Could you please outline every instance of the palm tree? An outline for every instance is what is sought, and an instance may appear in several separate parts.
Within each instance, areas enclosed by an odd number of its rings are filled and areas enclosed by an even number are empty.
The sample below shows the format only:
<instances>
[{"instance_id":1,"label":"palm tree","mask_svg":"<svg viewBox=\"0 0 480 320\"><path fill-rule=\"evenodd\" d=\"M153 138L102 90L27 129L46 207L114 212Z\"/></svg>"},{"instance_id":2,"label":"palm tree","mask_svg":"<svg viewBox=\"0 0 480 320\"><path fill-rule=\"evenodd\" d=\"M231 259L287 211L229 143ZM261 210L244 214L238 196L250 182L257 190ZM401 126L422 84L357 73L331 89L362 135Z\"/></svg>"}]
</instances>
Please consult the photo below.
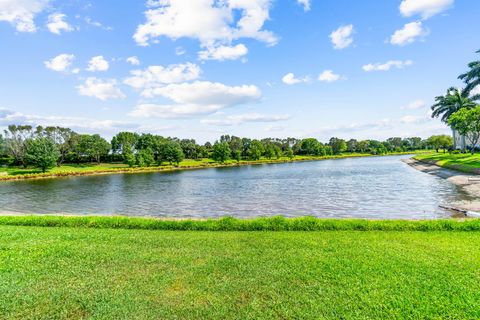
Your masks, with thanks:
<instances>
[{"instance_id":1,"label":"palm tree","mask_svg":"<svg viewBox=\"0 0 480 320\"><path fill-rule=\"evenodd\" d=\"M464 89L463 91L453 87L452 87L447 90L446 96L439 96L435 97L435 104L431 106L432 111L432 118L437 118L441 116L441 122L447 123L450 116L457 111L463 108L471 108L475 107L475 103L470 99Z\"/></svg>"},{"instance_id":2,"label":"palm tree","mask_svg":"<svg viewBox=\"0 0 480 320\"><path fill-rule=\"evenodd\" d=\"M466 83L466 86L464 90L464 93L468 96L472 93L473 89L480 85L480 61L474 61L470 63L469 62L468 66L470 70L469 71L465 73L460 75L458 78L462 80ZM478 93L473 96L472 97L473 100L479 100L480 98L480 94ZM480 53L480 50L476 52L476 53Z\"/></svg>"}]
</instances>

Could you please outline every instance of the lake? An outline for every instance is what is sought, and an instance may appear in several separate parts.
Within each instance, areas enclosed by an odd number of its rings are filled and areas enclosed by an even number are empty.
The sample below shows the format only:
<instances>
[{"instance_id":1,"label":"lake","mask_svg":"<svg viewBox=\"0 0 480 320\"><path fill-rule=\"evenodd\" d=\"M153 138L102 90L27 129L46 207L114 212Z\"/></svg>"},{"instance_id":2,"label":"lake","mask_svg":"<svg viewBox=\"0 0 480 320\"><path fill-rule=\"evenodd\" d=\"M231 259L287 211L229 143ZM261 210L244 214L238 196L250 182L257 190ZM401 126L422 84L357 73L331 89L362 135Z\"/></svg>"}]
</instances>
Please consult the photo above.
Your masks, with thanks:
<instances>
[{"instance_id":1,"label":"lake","mask_svg":"<svg viewBox=\"0 0 480 320\"><path fill-rule=\"evenodd\" d=\"M119 174L5 182L0 183L0 207L2 212L84 214L174 217L218 217L222 216L251 217L281 215L290 217L309 215L320 217L380 218L395 219L431 219L449 216L439 205L466 199L466 195L456 186L443 179L417 171L401 161L405 156L386 156L302 162L205 169L160 173Z\"/></svg>"}]
</instances>

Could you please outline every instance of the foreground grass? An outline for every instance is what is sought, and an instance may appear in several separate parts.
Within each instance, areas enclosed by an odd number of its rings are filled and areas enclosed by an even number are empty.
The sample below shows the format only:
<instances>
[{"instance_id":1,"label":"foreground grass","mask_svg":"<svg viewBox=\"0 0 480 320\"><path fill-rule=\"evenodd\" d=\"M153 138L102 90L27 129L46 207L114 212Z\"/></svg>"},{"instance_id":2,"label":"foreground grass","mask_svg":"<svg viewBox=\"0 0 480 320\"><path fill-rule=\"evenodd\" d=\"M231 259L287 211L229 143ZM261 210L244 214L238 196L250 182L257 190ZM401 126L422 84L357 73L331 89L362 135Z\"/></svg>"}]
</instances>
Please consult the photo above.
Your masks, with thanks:
<instances>
[{"instance_id":1,"label":"foreground grass","mask_svg":"<svg viewBox=\"0 0 480 320\"><path fill-rule=\"evenodd\" d=\"M469 173L473 173L480 174L480 154L460 154L438 153L427 153L425 154L418 155L413 158L422 161L424 161L435 164L439 166L456 170Z\"/></svg>"},{"instance_id":2,"label":"foreground grass","mask_svg":"<svg viewBox=\"0 0 480 320\"><path fill-rule=\"evenodd\" d=\"M0 226L0 318L5 319L291 319L430 319L434 318L467 319L480 318L480 253L479 232L349 231L295 232L231 232L177 231Z\"/></svg>"},{"instance_id":3,"label":"foreground grass","mask_svg":"<svg viewBox=\"0 0 480 320\"><path fill-rule=\"evenodd\" d=\"M247 160L242 160L238 162L234 160L229 160L224 163L219 163L207 158L196 160L187 159L181 162L178 166L173 166L165 163L161 166L143 167L131 167L122 163L108 163L96 164L92 163L82 164L63 164L62 166L53 168L46 173L42 173L41 170L34 168L12 167L0 167L0 180L32 179L37 178L63 176L86 175L104 173L124 173L149 172L179 170L202 168L232 166L258 164L277 163L297 161L308 161L334 159L344 158L373 156L371 154L359 153L347 153L339 155L318 157L310 156L297 156L293 159L282 157L278 159L269 159L263 158L257 161ZM411 154L416 152L389 153L389 155Z\"/></svg>"},{"instance_id":4,"label":"foreground grass","mask_svg":"<svg viewBox=\"0 0 480 320\"><path fill-rule=\"evenodd\" d=\"M0 225L13 226L58 227L90 228L101 229L127 229L150 230L199 231L480 231L480 219L472 219L460 220L450 219L428 220L377 220L355 219L325 219L310 217L286 218L280 216L267 218L241 219L229 217L218 219L187 219L173 220L150 218L137 218L117 216L69 216L47 215L6 215L0 217Z\"/></svg>"}]
</instances>

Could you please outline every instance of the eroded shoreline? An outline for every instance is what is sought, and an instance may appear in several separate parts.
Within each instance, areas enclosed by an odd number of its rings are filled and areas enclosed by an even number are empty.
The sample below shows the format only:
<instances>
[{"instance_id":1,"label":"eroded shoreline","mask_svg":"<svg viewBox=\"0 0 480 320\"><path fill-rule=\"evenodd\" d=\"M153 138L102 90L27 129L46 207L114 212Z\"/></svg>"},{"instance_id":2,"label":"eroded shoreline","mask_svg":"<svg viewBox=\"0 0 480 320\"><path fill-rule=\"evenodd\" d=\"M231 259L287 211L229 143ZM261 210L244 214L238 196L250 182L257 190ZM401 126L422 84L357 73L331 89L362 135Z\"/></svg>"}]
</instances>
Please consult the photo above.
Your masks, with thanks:
<instances>
[{"instance_id":1,"label":"eroded shoreline","mask_svg":"<svg viewBox=\"0 0 480 320\"><path fill-rule=\"evenodd\" d=\"M411 158L401 160L413 168L422 172L440 177L460 187L470 196L475 199L454 202L450 204L451 207L460 209L460 210L480 212L480 175L474 174L470 174L457 171L451 169L443 168L434 164Z\"/></svg>"}]
</instances>

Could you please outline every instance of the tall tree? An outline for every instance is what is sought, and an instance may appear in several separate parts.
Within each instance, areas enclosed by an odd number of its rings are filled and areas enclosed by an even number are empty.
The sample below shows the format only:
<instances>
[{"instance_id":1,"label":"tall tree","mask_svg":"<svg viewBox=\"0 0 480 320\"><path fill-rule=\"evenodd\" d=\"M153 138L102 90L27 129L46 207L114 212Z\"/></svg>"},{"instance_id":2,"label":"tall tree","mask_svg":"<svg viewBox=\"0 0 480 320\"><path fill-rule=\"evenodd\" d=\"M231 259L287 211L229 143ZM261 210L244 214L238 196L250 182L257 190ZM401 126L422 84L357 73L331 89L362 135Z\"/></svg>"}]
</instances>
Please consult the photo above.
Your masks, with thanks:
<instances>
[{"instance_id":1,"label":"tall tree","mask_svg":"<svg viewBox=\"0 0 480 320\"><path fill-rule=\"evenodd\" d=\"M469 70L465 73L461 74L458 78L462 80L466 83L466 86L463 91L466 96L469 96L476 87L480 85L480 61L478 60L476 61L471 62L468 64ZM478 93L474 95L473 94L472 99L475 100L479 100L480 98L480 94ZM476 52L480 54L480 50Z\"/></svg>"},{"instance_id":2,"label":"tall tree","mask_svg":"<svg viewBox=\"0 0 480 320\"><path fill-rule=\"evenodd\" d=\"M224 163L226 161L230 158L231 152L228 142L224 141L225 142L218 142L217 140L213 146L212 159L220 163Z\"/></svg>"},{"instance_id":3,"label":"tall tree","mask_svg":"<svg viewBox=\"0 0 480 320\"><path fill-rule=\"evenodd\" d=\"M339 154L347 150L347 145L345 141L345 140L339 138L333 137L329 140L329 144L332 149L333 154Z\"/></svg>"},{"instance_id":4,"label":"tall tree","mask_svg":"<svg viewBox=\"0 0 480 320\"><path fill-rule=\"evenodd\" d=\"M50 126L43 129L43 133L40 133L40 127L37 127L37 134L42 134L45 136L50 138L55 143L60 154L57 161L57 166L59 166L64 162L67 155L73 150L74 136L77 134L69 128L65 128L56 126Z\"/></svg>"},{"instance_id":5,"label":"tall tree","mask_svg":"<svg viewBox=\"0 0 480 320\"><path fill-rule=\"evenodd\" d=\"M107 155L110 150L111 145L104 139L98 134L92 135L81 135L78 148L82 154L94 160L98 163L100 163L101 157Z\"/></svg>"},{"instance_id":6,"label":"tall tree","mask_svg":"<svg viewBox=\"0 0 480 320\"><path fill-rule=\"evenodd\" d=\"M9 125L7 130L5 130L6 141L6 145L7 153L13 157L16 164L26 166L25 156L26 152L26 141L33 137L32 126L26 125Z\"/></svg>"},{"instance_id":7,"label":"tall tree","mask_svg":"<svg viewBox=\"0 0 480 320\"><path fill-rule=\"evenodd\" d=\"M472 155L480 137L480 105L472 109L467 109L465 108L458 111L451 115L449 119L449 125L463 135L470 144L470 150Z\"/></svg>"},{"instance_id":8,"label":"tall tree","mask_svg":"<svg viewBox=\"0 0 480 320\"><path fill-rule=\"evenodd\" d=\"M54 140L49 137L39 137L35 138L31 138L26 141L26 148L25 159L27 163L40 168L44 172L48 169L56 165L57 161L60 156L60 153L56 144Z\"/></svg>"},{"instance_id":9,"label":"tall tree","mask_svg":"<svg viewBox=\"0 0 480 320\"><path fill-rule=\"evenodd\" d=\"M248 157L252 160L259 160L261 157L264 151L264 147L262 143L258 140L252 140L249 145L248 150Z\"/></svg>"},{"instance_id":10,"label":"tall tree","mask_svg":"<svg viewBox=\"0 0 480 320\"><path fill-rule=\"evenodd\" d=\"M174 164L178 165L185 158L184 154L180 145L177 141L170 140L166 140L166 141L159 145L159 156L158 160L161 165L161 162L166 161L170 163L170 164Z\"/></svg>"},{"instance_id":11,"label":"tall tree","mask_svg":"<svg viewBox=\"0 0 480 320\"><path fill-rule=\"evenodd\" d=\"M435 104L431 106L432 111L432 118L436 118L441 117L441 122L447 123L450 116L454 113L463 108L474 108L475 104L468 96L465 92L456 88L452 87L447 90L446 96L439 96L435 97Z\"/></svg>"}]
</instances>

